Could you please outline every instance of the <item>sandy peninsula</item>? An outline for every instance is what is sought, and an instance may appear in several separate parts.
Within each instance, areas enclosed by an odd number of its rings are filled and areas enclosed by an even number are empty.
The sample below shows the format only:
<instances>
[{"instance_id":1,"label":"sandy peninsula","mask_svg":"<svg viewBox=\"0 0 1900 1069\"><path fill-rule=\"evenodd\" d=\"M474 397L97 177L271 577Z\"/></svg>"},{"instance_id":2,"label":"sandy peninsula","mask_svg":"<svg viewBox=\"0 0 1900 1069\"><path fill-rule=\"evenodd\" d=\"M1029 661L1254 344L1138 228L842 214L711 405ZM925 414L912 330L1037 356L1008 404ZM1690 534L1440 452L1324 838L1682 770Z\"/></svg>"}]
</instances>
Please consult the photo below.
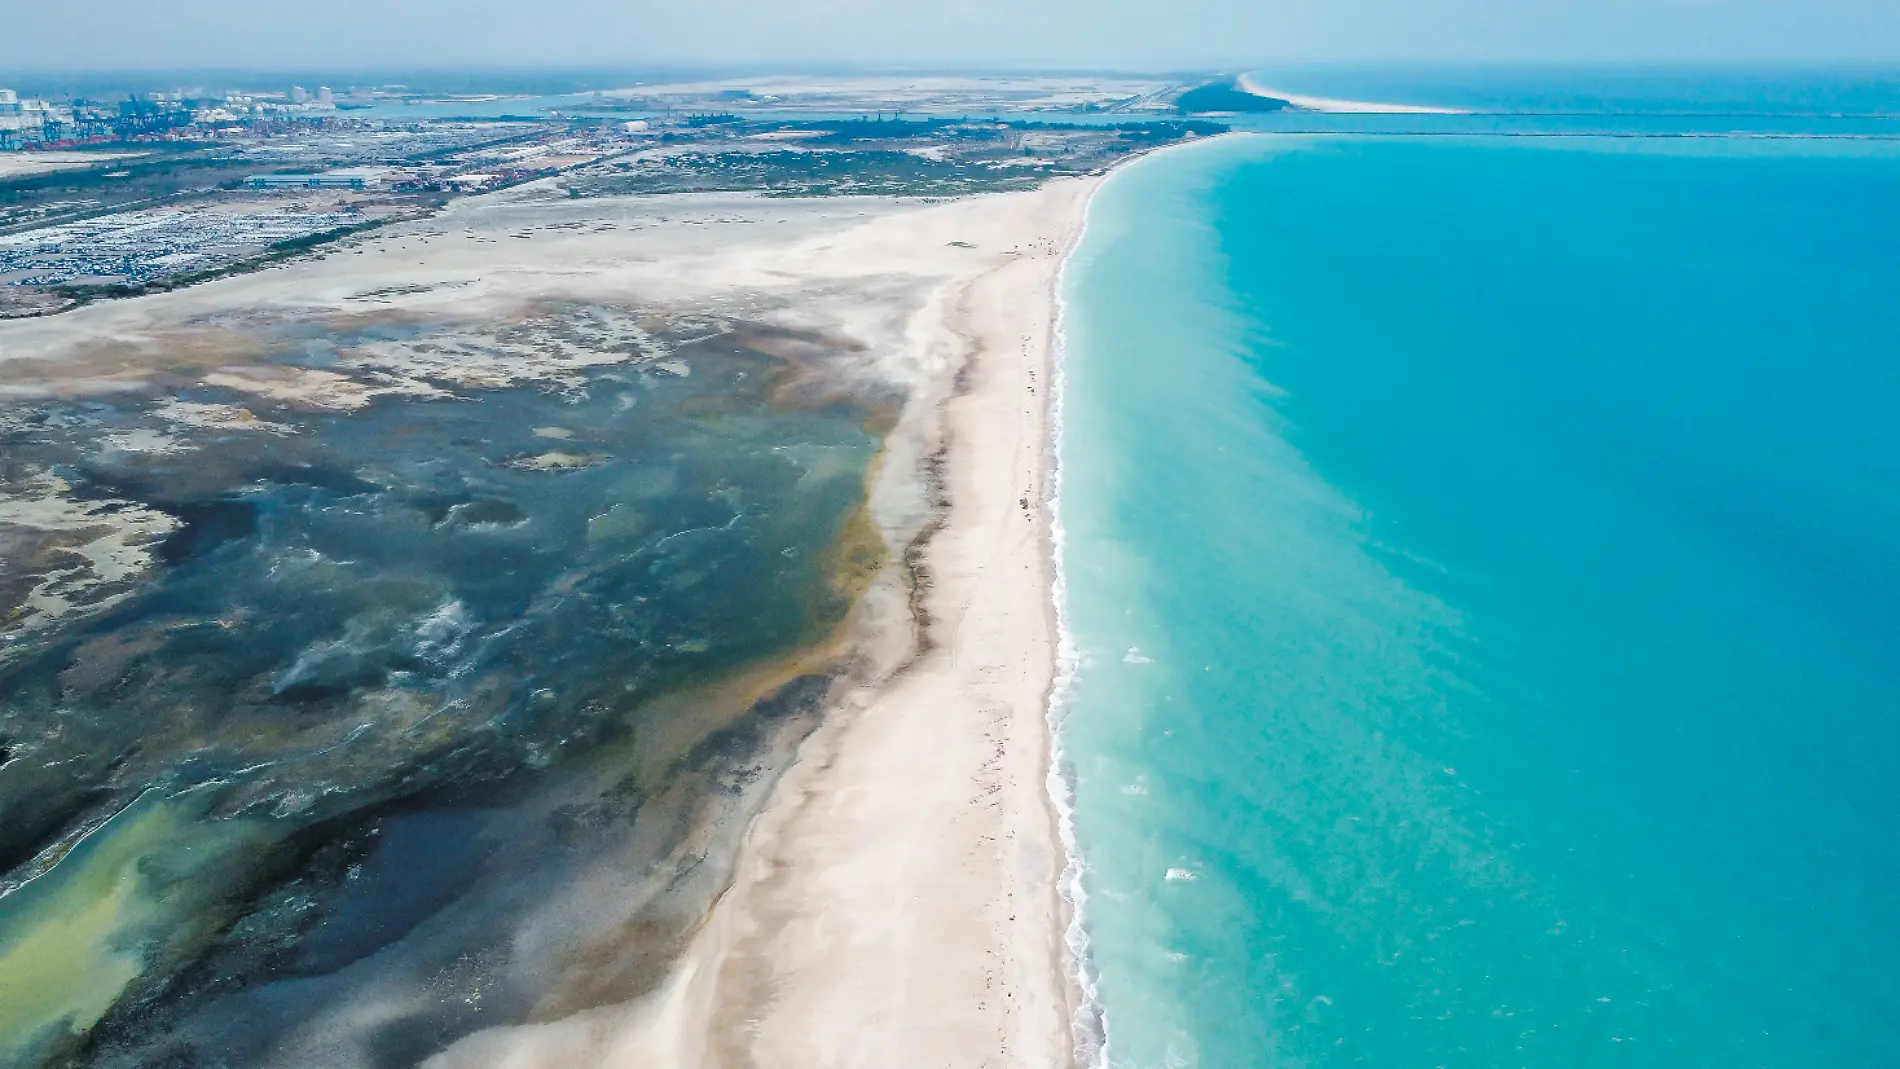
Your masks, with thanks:
<instances>
[{"instance_id":1,"label":"sandy peninsula","mask_svg":"<svg viewBox=\"0 0 1900 1069\"><path fill-rule=\"evenodd\" d=\"M1057 882L1065 862L1046 785L1050 756L1046 711L1054 659L1047 507L1048 409L1056 280L1099 178L1074 178L1030 190L935 203L873 198L774 199L736 193L575 200L536 186L458 202L436 216L354 239L306 259L188 289L0 325L0 381L6 401L145 395L182 430L209 424L236 434L273 434L272 408L349 412L386 397L427 398L506 384L560 384L603 360L644 361L675 375L691 368L623 345L606 356L572 344L572 331L527 339L482 325L515 310L571 301L662 310L673 322L765 334L820 383L885 400L895 415L866 497L887 558L828 654L840 667L809 732L755 758L764 775L695 803L699 831L678 838L667 861L624 873L609 866L537 904L503 970L515 980L589 994L547 999L527 1020L463 1034L425 1063L436 1069L610 1067L1062 1066L1075 1060L1074 994ZM472 341L419 351L368 347L330 372L268 366L243 340L251 323L377 314L457 322ZM425 994L396 986L379 982L338 986L336 1006L274 1045L268 1064L371 1066L361 1033ZM699 894L660 973L573 976L582 964L614 957L614 940L654 939L650 904L672 894L672 916ZM67 576L66 587L116 589L155 565L135 537L110 576ZM249 399L219 404L161 399L208 386ZM52 489L30 503L42 513L70 509ZM714 691L742 708L761 688Z\"/></svg>"},{"instance_id":2,"label":"sandy peninsula","mask_svg":"<svg viewBox=\"0 0 1900 1069\"><path fill-rule=\"evenodd\" d=\"M1461 109L1369 101L1362 101L1293 94L1265 85L1250 75L1241 75L1237 81L1242 91L1258 96L1284 100L1294 107L1306 111L1337 114L1408 114L1445 115L1468 114Z\"/></svg>"},{"instance_id":3,"label":"sandy peninsula","mask_svg":"<svg viewBox=\"0 0 1900 1069\"><path fill-rule=\"evenodd\" d=\"M1057 271L1079 234L1094 179L1057 182L1039 191L886 211L799 246L758 251L753 269L779 278L907 278L921 286L885 326L912 392L872 497L889 543L904 550L919 581L912 591L895 574L868 597L861 629L865 667L799 752L742 842L731 882L664 988L651 998L548 1023L471 1035L431 1063L436 1069L689 1066L723 1067L1060 1066L1073 1062L1075 995L1062 935L1067 918L1056 885L1065 862L1045 784L1051 752L1045 716L1054 660L1047 511L1048 399Z\"/></svg>"}]
</instances>

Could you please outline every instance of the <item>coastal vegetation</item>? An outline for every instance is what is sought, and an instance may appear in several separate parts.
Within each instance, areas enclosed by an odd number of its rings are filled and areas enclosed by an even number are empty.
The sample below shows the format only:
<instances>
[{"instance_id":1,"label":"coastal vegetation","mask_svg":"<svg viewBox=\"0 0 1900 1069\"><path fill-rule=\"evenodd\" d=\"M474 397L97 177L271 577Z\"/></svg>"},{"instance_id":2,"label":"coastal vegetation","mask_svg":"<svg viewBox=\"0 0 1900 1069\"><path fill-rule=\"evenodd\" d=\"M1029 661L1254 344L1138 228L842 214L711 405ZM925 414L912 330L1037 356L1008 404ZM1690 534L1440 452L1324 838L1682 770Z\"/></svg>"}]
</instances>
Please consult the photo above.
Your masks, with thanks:
<instances>
[{"instance_id":1,"label":"coastal vegetation","mask_svg":"<svg viewBox=\"0 0 1900 1069\"><path fill-rule=\"evenodd\" d=\"M1075 124L932 119L916 120L860 120L760 123L743 128L741 137L637 155L567 176L561 182L571 197L725 191L756 191L776 196L880 195L884 196L943 197L1031 188L1052 177L1097 172L1136 151L1227 130L1222 124L1203 121L1169 121L1111 124Z\"/></svg>"},{"instance_id":2,"label":"coastal vegetation","mask_svg":"<svg viewBox=\"0 0 1900 1069\"><path fill-rule=\"evenodd\" d=\"M1016 161L979 163L938 159L890 149L821 151L744 151L683 154L626 164L608 173L577 177L565 183L571 197L725 191L759 191L778 196L885 195L910 196L952 196L978 192L1031 188L1044 176Z\"/></svg>"}]
</instances>

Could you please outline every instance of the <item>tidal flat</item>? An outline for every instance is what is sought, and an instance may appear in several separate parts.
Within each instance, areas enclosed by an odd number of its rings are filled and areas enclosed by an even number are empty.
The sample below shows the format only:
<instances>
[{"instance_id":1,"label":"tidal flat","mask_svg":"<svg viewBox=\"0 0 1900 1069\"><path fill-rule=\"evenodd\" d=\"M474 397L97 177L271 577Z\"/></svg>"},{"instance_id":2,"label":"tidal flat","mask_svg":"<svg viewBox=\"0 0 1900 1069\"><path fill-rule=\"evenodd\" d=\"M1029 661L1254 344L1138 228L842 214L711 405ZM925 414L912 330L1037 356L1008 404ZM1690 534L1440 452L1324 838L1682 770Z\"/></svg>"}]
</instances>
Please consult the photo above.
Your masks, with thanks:
<instances>
[{"instance_id":1,"label":"tidal flat","mask_svg":"<svg viewBox=\"0 0 1900 1069\"><path fill-rule=\"evenodd\" d=\"M495 321L444 320L393 313L259 317L234 345L257 356L148 390L19 400L0 411L0 535L5 545L0 656L0 1051L9 1065L413 1064L469 1031L624 999L656 980L704 901L667 895L696 883L702 900L723 877L699 870L708 837L728 836L766 753L797 741L836 667L823 648L884 556L865 514L866 473L878 449L877 406L836 390L803 388L788 351L823 352L823 342L736 320L555 300Z\"/></svg>"},{"instance_id":2,"label":"tidal flat","mask_svg":"<svg viewBox=\"0 0 1900 1069\"><path fill-rule=\"evenodd\" d=\"M38 1067L209 1066L339 1069L796 1064L848 1043L867 1065L1006 1049L1013 1064L1065 1065L1074 1021L1045 716L1051 649L1042 482L1054 280L1094 180L1054 179L1037 189L942 201L717 193L575 197L550 182L479 196L239 276L0 324L0 744L0 867L0 1062Z\"/></svg>"}]
</instances>

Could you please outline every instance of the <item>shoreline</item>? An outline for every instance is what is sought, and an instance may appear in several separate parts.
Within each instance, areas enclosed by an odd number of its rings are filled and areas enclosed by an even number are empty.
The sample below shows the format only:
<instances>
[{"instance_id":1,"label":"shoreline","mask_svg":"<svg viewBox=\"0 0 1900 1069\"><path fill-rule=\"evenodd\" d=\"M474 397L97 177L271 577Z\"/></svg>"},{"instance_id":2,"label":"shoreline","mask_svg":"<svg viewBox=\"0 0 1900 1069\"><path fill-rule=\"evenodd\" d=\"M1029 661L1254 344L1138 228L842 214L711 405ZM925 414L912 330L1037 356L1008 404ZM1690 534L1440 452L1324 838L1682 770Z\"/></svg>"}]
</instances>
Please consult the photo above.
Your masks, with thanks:
<instances>
[{"instance_id":1,"label":"shoreline","mask_svg":"<svg viewBox=\"0 0 1900 1069\"><path fill-rule=\"evenodd\" d=\"M1044 788L1066 860L1055 889L1064 907L1064 971L1071 984L1071 1025L1076 1069L1107 1069L1109 1048L1105 1015L1092 970L1086 918L1087 893L1082 880L1085 865L1074 827L1075 780L1061 735L1080 666L1080 651L1068 622L1068 581L1063 559L1067 538L1061 511L1063 474L1062 453L1066 425L1069 343L1068 273L1075 255L1087 238L1087 224L1094 200L1120 166L1096 184L1083 208L1083 222L1053 281L1054 320L1047 441L1049 486L1045 507L1049 517L1044 529L1051 572L1048 593L1050 625L1056 640L1053 674L1044 715L1050 751Z\"/></svg>"},{"instance_id":2,"label":"shoreline","mask_svg":"<svg viewBox=\"0 0 1900 1069\"><path fill-rule=\"evenodd\" d=\"M1063 451L1066 432L1070 309L1067 294L1068 273L1075 255L1086 241L1094 200L1114 177L1151 158L1236 136L1232 133L1169 146L1131 156L1098 178L1082 207L1082 221L1052 283L1053 321L1047 439L1046 556L1050 563L1047 605L1056 642L1053 674L1043 717L1050 749L1045 784L1046 796L1066 860L1057 882L1057 894L1063 905L1063 969L1068 981L1074 1045L1070 1064L1077 1069L1109 1069L1110 1046L1106 1010L1100 999L1087 924L1086 864L1074 827L1075 781L1063 741L1062 730L1081 665L1081 651L1069 624L1068 577L1064 562L1067 534L1062 518Z\"/></svg>"},{"instance_id":3,"label":"shoreline","mask_svg":"<svg viewBox=\"0 0 1900 1069\"><path fill-rule=\"evenodd\" d=\"M1068 820L1055 710L1064 684L1056 525L1063 271L1084 233L1089 202L1107 176L1091 176L1016 196L1057 200L1061 225L1030 238L1037 255L992 268L962 283L943 321L965 349L948 392L931 402L939 428L925 461L937 506L904 555L915 561L916 652L858 705L835 710L805 744L742 846L740 878L715 910L714 931L749 927L747 943L723 947L729 968L734 951L771 993L709 1004L715 1036L721 1020L741 1020L756 1039L736 1064L887 1065L897 1058L962 1062L986 1053L1008 1065L1091 1065L1104 1046L1080 933L1079 864ZM964 775L977 780L1001 816L944 837L927 856L909 859L914 881L882 874L895 894L909 889L917 903L891 906L881 918L868 897L857 900L852 924L878 924L915 941L897 963L859 959L812 968L815 952L842 950L824 929L843 912L824 874L830 866L861 864L878 851L837 841L840 794L869 794L861 809L897 808L958 821L955 797L927 789ZM948 715L946 697L965 707L963 739L938 738L936 754L916 753L893 718L903 713ZM921 893L932 880L968 874L969 852L1002 841L1018 848L1015 872L995 853L988 887L968 882L954 895ZM964 744L931 783L885 765L883 777L851 763L858 755L939 757ZM886 988L866 1005L865 970L901 975L946 997L917 1000ZM865 821L861 813L846 815L856 835L888 833L891 819ZM995 928L982 934L958 912L991 906ZM821 1019L846 1037L846 1049L812 1039ZM1013 431L1009 454L995 445L1000 431ZM998 557L973 563L971 542ZM966 984L945 983L945 969L962 972ZM978 602L1010 603L1018 605L982 613ZM957 951L979 968L956 970ZM1020 515L1027 538L1007 532ZM973 666L970 653L1001 653Z\"/></svg>"},{"instance_id":4,"label":"shoreline","mask_svg":"<svg viewBox=\"0 0 1900 1069\"><path fill-rule=\"evenodd\" d=\"M679 317L732 317L744 338L810 370L807 388L904 401L868 479L868 513L890 554L856 610L853 649L818 729L785 763L769 757L750 772L763 809L737 816L731 847L711 830L690 835L678 875L631 856L522 914L511 975L542 978L538 1009L464 1033L429 1059L429 1065L890 1064L927 1045L948 1059L1063 1064L1071 1058L1070 998L1056 885L1064 862L1045 791L1050 751L1045 716L1052 666L1046 512L1048 389L1056 275L1078 232L1094 177L1056 180L1036 190L925 203L866 198L802 201L723 195L566 202L517 191L459 203L434 219L393 227L281 269L0 327L13 402L104 396L134 404L206 381L252 390L251 409L223 406L255 434L277 433L280 410L358 412L373 396L342 374L290 369L263 380L272 323L422 319L469 332L581 301L631 302ZM411 1010L397 976L384 986L335 990L295 1033L263 1041L299 1058L322 1046L338 1065L371 1063L359 1050L376 1025ZM721 869L737 875L709 893L653 988L601 976L580 1007L549 985L593 950L637 957L659 937L647 920L682 908ZM453 371L485 390L492 374L569 375L560 365L480 365ZM502 261L459 233L533 235ZM928 643L910 613L913 595L927 611ZM403 374L437 374L433 369L396 353ZM907 556L924 580L913 590L904 568Z\"/></svg>"},{"instance_id":5,"label":"shoreline","mask_svg":"<svg viewBox=\"0 0 1900 1069\"><path fill-rule=\"evenodd\" d=\"M701 1065L1090 1064L1102 1048L1082 929L1078 876L1057 730L1063 657L1056 515L1064 269L1083 234L1090 200L1111 173L1053 180L1034 190L925 202L869 198L798 201L718 194L566 203L518 190L453 205L438 217L394 226L276 270L4 326L12 400L163 395L198 381L248 389L271 350L245 328L333 317L417 317L466 327L571 302L632 300L677 316L730 316L786 334L741 334L809 369L810 387L903 401L867 479L866 511L888 554L847 624L843 670L815 708L817 726L790 754L758 763L730 836L693 834L695 886L724 870L652 988L601 987L581 1005L550 995L530 1016L466 1032L428 1059L429 1066ZM618 899L652 894L665 912L691 907L638 864L524 914L521 969L558 979L566 950L544 938L557 927L624 954L653 941L634 923L647 909ZM264 434L278 409L357 411L373 397L322 372L281 372L251 403ZM284 1049L336 1040L347 1065L366 1022L396 1011L395 991L339 992ZM534 235L500 263L461 233Z\"/></svg>"},{"instance_id":6,"label":"shoreline","mask_svg":"<svg viewBox=\"0 0 1900 1069\"><path fill-rule=\"evenodd\" d=\"M874 343L873 363L910 389L869 485L869 504L891 560L859 604L856 658L742 835L730 879L653 994L550 1021L492 1028L466 1036L426 1063L433 1069L558 1067L584 1061L613 1066L888 1066L896 1063L1079 1066L1094 1057L1092 993L1072 957L1080 917L1065 893L1077 870L1054 789L1061 780L1050 715L1058 659L1052 521L1060 273L1081 235L1089 201L1104 175L1054 180L1035 190L891 207L789 246L755 248L747 265L756 272L891 294L835 321L839 330Z\"/></svg>"}]
</instances>

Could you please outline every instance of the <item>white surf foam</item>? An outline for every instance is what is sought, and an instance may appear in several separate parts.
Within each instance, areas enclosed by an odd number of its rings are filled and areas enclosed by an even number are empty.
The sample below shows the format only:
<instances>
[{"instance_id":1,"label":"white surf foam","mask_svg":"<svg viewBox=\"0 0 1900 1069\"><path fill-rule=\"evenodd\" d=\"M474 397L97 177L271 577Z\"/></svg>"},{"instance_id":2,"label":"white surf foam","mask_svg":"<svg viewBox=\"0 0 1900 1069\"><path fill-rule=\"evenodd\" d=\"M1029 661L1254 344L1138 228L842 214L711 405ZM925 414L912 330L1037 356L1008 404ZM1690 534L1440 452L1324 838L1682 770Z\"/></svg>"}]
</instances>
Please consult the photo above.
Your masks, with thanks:
<instances>
[{"instance_id":1,"label":"white surf foam","mask_svg":"<svg viewBox=\"0 0 1900 1069\"><path fill-rule=\"evenodd\" d=\"M1066 863L1057 888L1071 915L1064 936L1080 997L1072 1023L1078 1064L1087 1069L1109 1069L1110 1030L1106 1008L1100 1001L1086 919L1085 862L1076 838L1074 818L1074 778L1061 733L1083 656L1070 623L1067 574L1064 562L1067 539L1062 517L1063 445L1066 435L1066 414L1069 305L1066 297L1069 268L1087 240L1095 200L1110 183L1134 169L1166 153L1188 151L1218 139L1206 138L1168 146L1124 161L1092 193L1084 211L1084 224L1056 277L1056 311L1051 350L1051 380L1049 450L1052 571L1051 598L1057 629L1057 663L1046 716L1051 758L1045 782L1056 816Z\"/></svg>"},{"instance_id":2,"label":"white surf foam","mask_svg":"<svg viewBox=\"0 0 1900 1069\"><path fill-rule=\"evenodd\" d=\"M1066 855L1057 890L1069 909L1069 922L1064 936L1080 997L1071 1022L1078 1063L1088 1069L1108 1069L1107 1021L1095 980L1085 916L1084 864L1073 827L1074 780L1064 745L1062 730L1080 663L1080 649L1070 625L1065 564L1066 534L1062 518L1063 451L1067 387L1068 272L1075 256L1085 243L1094 199L1106 185L1105 181L1091 193L1081 230L1057 274L1055 320L1051 350L1050 449L1050 537L1053 558L1051 596L1057 631L1057 663L1046 715L1051 757L1045 785L1057 817L1059 838Z\"/></svg>"}]
</instances>

